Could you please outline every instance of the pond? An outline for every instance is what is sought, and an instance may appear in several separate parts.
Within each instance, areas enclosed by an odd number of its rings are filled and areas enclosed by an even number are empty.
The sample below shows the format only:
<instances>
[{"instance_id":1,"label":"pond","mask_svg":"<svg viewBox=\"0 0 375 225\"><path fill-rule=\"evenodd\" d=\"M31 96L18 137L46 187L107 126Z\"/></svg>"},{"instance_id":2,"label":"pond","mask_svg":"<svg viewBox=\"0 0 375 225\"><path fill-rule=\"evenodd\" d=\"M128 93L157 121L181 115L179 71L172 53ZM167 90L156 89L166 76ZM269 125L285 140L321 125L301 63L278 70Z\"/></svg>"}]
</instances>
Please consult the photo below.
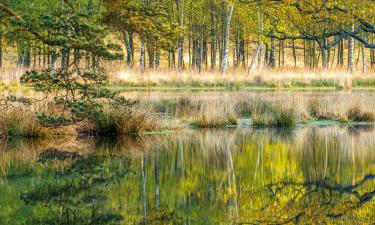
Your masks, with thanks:
<instances>
[{"instance_id":1,"label":"pond","mask_svg":"<svg viewBox=\"0 0 375 225\"><path fill-rule=\"evenodd\" d=\"M65 139L42 141L16 139L1 144L0 151L1 156L0 199L0 224L222 224L372 224L375 220L375 151L374 126L315 126L311 125L290 130L265 129L189 130L146 136L138 139L124 138L115 140L97 139Z\"/></svg>"}]
</instances>

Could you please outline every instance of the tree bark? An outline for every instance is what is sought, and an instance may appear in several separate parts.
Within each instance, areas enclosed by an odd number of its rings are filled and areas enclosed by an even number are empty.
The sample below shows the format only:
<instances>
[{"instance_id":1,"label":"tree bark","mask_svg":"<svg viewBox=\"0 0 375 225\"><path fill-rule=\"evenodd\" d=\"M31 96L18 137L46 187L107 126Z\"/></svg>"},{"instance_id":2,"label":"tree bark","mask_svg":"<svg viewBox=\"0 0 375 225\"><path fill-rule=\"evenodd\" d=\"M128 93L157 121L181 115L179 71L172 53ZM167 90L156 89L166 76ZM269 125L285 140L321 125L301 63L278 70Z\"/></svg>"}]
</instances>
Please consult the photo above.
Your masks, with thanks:
<instances>
[{"instance_id":1,"label":"tree bark","mask_svg":"<svg viewBox=\"0 0 375 225\"><path fill-rule=\"evenodd\" d=\"M183 36L181 36L178 41L178 69L181 71L183 68L183 48L184 40ZM184 0L181 0L180 17L180 22L179 20L180 25L180 29L183 30L184 28L184 8L185 10Z\"/></svg>"},{"instance_id":2,"label":"tree bark","mask_svg":"<svg viewBox=\"0 0 375 225\"><path fill-rule=\"evenodd\" d=\"M140 73L143 75L145 72L145 45L143 40L141 41L140 56Z\"/></svg>"},{"instance_id":3,"label":"tree bark","mask_svg":"<svg viewBox=\"0 0 375 225\"><path fill-rule=\"evenodd\" d=\"M227 72L228 62L229 50L230 32L230 26L233 13L234 7L234 5L230 5L228 10L228 14L226 20L226 25L225 40L224 47L223 60L222 65L221 72L223 75Z\"/></svg>"},{"instance_id":4,"label":"tree bark","mask_svg":"<svg viewBox=\"0 0 375 225\"><path fill-rule=\"evenodd\" d=\"M269 51L269 67L274 68L276 67L275 56L275 38L273 37L271 37L271 43Z\"/></svg>"},{"instance_id":5,"label":"tree bark","mask_svg":"<svg viewBox=\"0 0 375 225\"><path fill-rule=\"evenodd\" d=\"M350 73L354 73L354 39L351 37L349 37L348 42L348 68L350 72ZM354 29L354 23L352 26L352 32Z\"/></svg>"}]
</instances>

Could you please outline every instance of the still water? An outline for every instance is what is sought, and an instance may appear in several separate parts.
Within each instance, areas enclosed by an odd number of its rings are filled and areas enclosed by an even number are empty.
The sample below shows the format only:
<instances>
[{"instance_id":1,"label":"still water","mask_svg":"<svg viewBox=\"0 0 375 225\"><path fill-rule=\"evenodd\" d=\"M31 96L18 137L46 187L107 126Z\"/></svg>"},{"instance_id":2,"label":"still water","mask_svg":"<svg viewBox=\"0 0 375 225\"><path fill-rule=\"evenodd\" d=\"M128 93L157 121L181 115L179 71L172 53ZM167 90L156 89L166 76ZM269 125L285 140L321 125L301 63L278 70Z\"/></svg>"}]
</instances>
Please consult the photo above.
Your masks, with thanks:
<instances>
[{"instance_id":1,"label":"still water","mask_svg":"<svg viewBox=\"0 0 375 225\"><path fill-rule=\"evenodd\" d=\"M170 134L152 135L136 139L101 140L83 139L39 141L34 140L11 140L0 145L0 224L184 224L375 224L375 127L310 126L292 130L255 129L211 130L187 130Z\"/></svg>"}]
</instances>

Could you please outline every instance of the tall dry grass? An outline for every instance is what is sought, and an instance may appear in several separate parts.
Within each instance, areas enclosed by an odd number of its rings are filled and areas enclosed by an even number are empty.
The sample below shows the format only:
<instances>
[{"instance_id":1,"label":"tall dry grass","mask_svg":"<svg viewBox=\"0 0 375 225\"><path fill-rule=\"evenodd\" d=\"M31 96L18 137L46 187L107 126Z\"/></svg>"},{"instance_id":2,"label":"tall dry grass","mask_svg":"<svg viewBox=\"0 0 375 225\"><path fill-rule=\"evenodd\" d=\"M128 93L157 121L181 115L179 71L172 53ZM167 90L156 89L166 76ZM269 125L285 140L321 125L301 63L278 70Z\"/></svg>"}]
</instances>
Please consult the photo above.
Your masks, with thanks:
<instances>
[{"instance_id":1,"label":"tall dry grass","mask_svg":"<svg viewBox=\"0 0 375 225\"><path fill-rule=\"evenodd\" d=\"M139 74L138 69L130 69L119 66L114 66L109 69L114 84L129 87L188 87L201 88L206 87L215 88L227 88L238 89L248 87L260 87L275 88L280 87L284 88L301 87L328 87L342 89L349 89L353 87L370 87L375 86L375 71L370 71L365 74L357 70L353 75L345 69L328 69L330 70L318 69L312 70L301 68L296 68L292 67L280 69L265 69L257 71L255 74L247 75L246 70L239 69L230 71L224 76L217 71L205 70L200 73L194 70L189 70L179 71L167 69L149 70L143 75Z\"/></svg>"}]
</instances>

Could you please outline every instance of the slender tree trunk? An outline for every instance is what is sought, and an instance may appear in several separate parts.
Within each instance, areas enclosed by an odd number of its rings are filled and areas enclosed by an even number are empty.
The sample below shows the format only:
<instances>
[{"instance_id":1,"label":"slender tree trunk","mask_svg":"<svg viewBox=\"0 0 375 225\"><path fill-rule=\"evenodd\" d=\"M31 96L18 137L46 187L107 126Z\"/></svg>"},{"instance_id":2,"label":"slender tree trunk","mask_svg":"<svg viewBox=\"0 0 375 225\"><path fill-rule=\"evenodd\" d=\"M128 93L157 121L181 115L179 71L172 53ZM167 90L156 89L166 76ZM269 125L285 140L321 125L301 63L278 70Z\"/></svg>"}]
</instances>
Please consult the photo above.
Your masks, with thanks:
<instances>
[{"instance_id":1,"label":"slender tree trunk","mask_svg":"<svg viewBox=\"0 0 375 225\"><path fill-rule=\"evenodd\" d=\"M274 68L276 67L275 56L275 38L273 37L271 37L271 43L269 55L269 67Z\"/></svg>"},{"instance_id":2,"label":"slender tree trunk","mask_svg":"<svg viewBox=\"0 0 375 225\"><path fill-rule=\"evenodd\" d=\"M229 7L228 14L226 20L226 25L225 40L224 47L223 60L222 64L221 73L224 75L226 73L228 65L229 48L230 34L230 26L233 13L234 7L234 5L230 5Z\"/></svg>"},{"instance_id":3,"label":"slender tree trunk","mask_svg":"<svg viewBox=\"0 0 375 225\"><path fill-rule=\"evenodd\" d=\"M2 35L0 32L0 69L2 67L3 61L3 41L2 38L3 40Z\"/></svg>"},{"instance_id":4,"label":"slender tree trunk","mask_svg":"<svg viewBox=\"0 0 375 225\"><path fill-rule=\"evenodd\" d=\"M296 41L292 40L292 50L294 63L294 67L297 67L297 58L296 53L295 42Z\"/></svg>"},{"instance_id":5,"label":"slender tree trunk","mask_svg":"<svg viewBox=\"0 0 375 225\"><path fill-rule=\"evenodd\" d=\"M127 54L127 65L130 66L132 61L132 51L129 38L129 34L127 32L123 31L122 33L125 46Z\"/></svg>"},{"instance_id":6,"label":"slender tree trunk","mask_svg":"<svg viewBox=\"0 0 375 225\"><path fill-rule=\"evenodd\" d=\"M361 45L362 51L362 70L363 74L366 74L367 72L366 55L365 49L363 44Z\"/></svg>"},{"instance_id":7,"label":"slender tree trunk","mask_svg":"<svg viewBox=\"0 0 375 225\"><path fill-rule=\"evenodd\" d=\"M139 59L140 65L140 73L143 75L145 72L145 45L143 40L141 40L140 56L140 61Z\"/></svg>"},{"instance_id":8,"label":"slender tree trunk","mask_svg":"<svg viewBox=\"0 0 375 225\"><path fill-rule=\"evenodd\" d=\"M52 70L55 70L57 65L55 64L57 64L58 56L57 49L55 49L52 51L51 60L51 64L50 66Z\"/></svg>"},{"instance_id":9,"label":"slender tree trunk","mask_svg":"<svg viewBox=\"0 0 375 225\"><path fill-rule=\"evenodd\" d=\"M158 49L156 49L155 58L155 68L158 69L160 68L160 50Z\"/></svg>"},{"instance_id":10,"label":"slender tree trunk","mask_svg":"<svg viewBox=\"0 0 375 225\"><path fill-rule=\"evenodd\" d=\"M183 48L184 40L183 35L179 38L178 43L178 69L181 70L183 69ZM181 0L180 17L180 22L179 20L181 30L183 30L184 26L184 8L185 10L184 0Z\"/></svg>"},{"instance_id":11,"label":"slender tree trunk","mask_svg":"<svg viewBox=\"0 0 375 225\"><path fill-rule=\"evenodd\" d=\"M213 71L216 67L216 31L215 26L216 28L215 21L216 21L215 18L214 10L212 10L211 13L211 68Z\"/></svg>"},{"instance_id":12,"label":"slender tree trunk","mask_svg":"<svg viewBox=\"0 0 375 225\"><path fill-rule=\"evenodd\" d=\"M354 73L354 39L351 37L349 37L348 42L348 68L350 72L350 73ZM354 29L354 23L352 26L352 32Z\"/></svg>"}]
</instances>

